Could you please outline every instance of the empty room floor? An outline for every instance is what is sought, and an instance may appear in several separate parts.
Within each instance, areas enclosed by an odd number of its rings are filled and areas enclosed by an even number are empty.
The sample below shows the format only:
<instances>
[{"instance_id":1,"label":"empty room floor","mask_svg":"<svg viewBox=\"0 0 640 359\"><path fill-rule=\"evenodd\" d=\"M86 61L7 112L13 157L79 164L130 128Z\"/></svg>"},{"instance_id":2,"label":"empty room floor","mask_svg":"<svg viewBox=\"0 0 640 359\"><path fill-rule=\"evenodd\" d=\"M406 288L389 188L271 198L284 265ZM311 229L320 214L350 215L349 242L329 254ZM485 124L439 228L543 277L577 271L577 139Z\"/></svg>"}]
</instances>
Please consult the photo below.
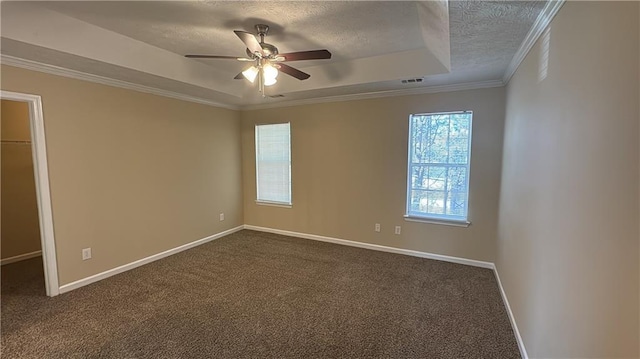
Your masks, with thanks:
<instances>
[{"instance_id":1,"label":"empty room floor","mask_svg":"<svg viewBox=\"0 0 640 359\"><path fill-rule=\"evenodd\" d=\"M2 357L13 358L372 358L520 358L518 348L492 270L252 231L245 230L56 297L45 297L41 262L39 258L2 267Z\"/></svg>"}]
</instances>

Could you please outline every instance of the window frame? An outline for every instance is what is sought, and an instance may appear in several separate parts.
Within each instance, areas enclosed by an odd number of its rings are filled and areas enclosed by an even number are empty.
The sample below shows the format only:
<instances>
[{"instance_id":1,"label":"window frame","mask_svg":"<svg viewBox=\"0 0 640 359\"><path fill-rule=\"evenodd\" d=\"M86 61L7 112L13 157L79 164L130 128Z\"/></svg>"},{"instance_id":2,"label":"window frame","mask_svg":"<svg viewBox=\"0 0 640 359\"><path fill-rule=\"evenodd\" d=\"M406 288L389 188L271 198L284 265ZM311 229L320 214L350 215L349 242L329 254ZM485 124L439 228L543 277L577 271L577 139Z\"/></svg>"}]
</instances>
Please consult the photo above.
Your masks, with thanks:
<instances>
[{"instance_id":1,"label":"window frame","mask_svg":"<svg viewBox=\"0 0 640 359\"><path fill-rule=\"evenodd\" d=\"M291 122L283 122L281 123L263 123L255 124L254 129L254 140L255 170L256 198L255 200L256 204L261 205L273 206L278 207L291 208L293 200L292 195L292 176L291 145ZM259 187L259 172L258 168L259 164L259 153L258 126L281 125L287 124L289 128L288 134L289 140L288 139L289 146L288 157L289 169L288 173L289 175L288 186L289 198L289 202L283 201L273 201L260 199Z\"/></svg>"},{"instance_id":2,"label":"window frame","mask_svg":"<svg viewBox=\"0 0 640 359\"><path fill-rule=\"evenodd\" d=\"M472 151L472 143L473 111L469 110L461 111L435 112L410 114L408 118L408 123L407 160L407 179L405 211L404 219L408 221L464 227L468 227L471 223L469 219L470 178L470 174ZM412 180L412 157L413 153L412 138L412 117L417 116L450 115L453 114L470 114L467 150L468 157L466 165L467 177L465 189L466 193L465 210L465 217L456 217L448 215L432 214L420 214L410 211L411 204ZM428 168L429 166L448 167L464 167L464 165L448 163L429 163L419 164Z\"/></svg>"}]
</instances>

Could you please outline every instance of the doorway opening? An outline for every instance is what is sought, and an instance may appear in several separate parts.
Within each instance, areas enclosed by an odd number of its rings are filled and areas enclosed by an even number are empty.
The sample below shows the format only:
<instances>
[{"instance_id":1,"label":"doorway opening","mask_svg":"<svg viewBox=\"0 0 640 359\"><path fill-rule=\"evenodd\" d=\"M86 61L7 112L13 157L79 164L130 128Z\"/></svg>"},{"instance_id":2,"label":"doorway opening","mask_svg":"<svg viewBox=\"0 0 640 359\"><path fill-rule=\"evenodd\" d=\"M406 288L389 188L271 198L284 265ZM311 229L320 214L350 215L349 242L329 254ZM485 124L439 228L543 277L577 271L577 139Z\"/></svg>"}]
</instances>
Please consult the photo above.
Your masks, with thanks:
<instances>
[{"instance_id":1,"label":"doorway opening","mask_svg":"<svg viewBox=\"0 0 640 359\"><path fill-rule=\"evenodd\" d=\"M25 278L39 274L29 269L28 264L33 268L33 263L41 256L43 265L45 289L48 296L55 296L59 294L58 276L56 258L45 139L42 105L40 96L4 91L0 91L2 111L1 125L2 149L2 233L1 260L3 272L16 274Z\"/></svg>"}]
</instances>

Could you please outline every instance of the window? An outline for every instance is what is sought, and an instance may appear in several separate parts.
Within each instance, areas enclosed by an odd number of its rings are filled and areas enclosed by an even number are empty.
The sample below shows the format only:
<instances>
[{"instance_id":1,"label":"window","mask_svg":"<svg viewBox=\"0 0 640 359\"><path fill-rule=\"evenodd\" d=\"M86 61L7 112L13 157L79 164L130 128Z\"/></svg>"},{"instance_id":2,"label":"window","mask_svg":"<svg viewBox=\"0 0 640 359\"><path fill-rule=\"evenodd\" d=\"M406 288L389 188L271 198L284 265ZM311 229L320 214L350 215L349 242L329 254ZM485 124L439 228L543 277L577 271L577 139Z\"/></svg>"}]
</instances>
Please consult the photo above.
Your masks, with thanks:
<instances>
[{"instance_id":1,"label":"window","mask_svg":"<svg viewBox=\"0 0 640 359\"><path fill-rule=\"evenodd\" d=\"M467 222L472 116L471 111L460 112L423 114L415 114L410 116L409 130L409 146L407 204L407 210L406 217L411 218L433 220L445 222Z\"/></svg>"},{"instance_id":2,"label":"window","mask_svg":"<svg viewBox=\"0 0 640 359\"><path fill-rule=\"evenodd\" d=\"M290 123L281 124L255 125L256 161L257 202L286 205L291 205L291 168L290 145Z\"/></svg>"}]
</instances>

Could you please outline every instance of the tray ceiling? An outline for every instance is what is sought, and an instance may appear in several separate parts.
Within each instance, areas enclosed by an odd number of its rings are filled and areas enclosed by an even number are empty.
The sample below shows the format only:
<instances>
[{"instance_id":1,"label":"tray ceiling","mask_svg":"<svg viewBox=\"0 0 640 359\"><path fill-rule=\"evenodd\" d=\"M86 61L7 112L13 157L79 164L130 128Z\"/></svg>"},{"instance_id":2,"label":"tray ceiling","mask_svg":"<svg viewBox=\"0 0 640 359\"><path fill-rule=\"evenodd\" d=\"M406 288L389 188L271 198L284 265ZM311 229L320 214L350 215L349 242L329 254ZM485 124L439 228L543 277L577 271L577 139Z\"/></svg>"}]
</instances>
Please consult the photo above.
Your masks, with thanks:
<instances>
[{"instance_id":1,"label":"tray ceiling","mask_svg":"<svg viewBox=\"0 0 640 359\"><path fill-rule=\"evenodd\" d=\"M411 87L442 85L501 79L509 63L546 3L542 1L460 1L390 2L356 1L306 2L148 1L47 1L43 2L2 2L2 54L64 68L236 106L252 105L269 102L401 89ZM269 94L285 94L281 99L261 98L254 85L231 78L248 65L237 61L184 59L182 55L192 53L244 56L244 47L232 30L252 31L256 23L268 23L271 28L265 41L278 46L280 53L325 48L333 53L333 59L290 63L312 75L309 80L299 81L280 74L279 83L267 89ZM417 84L402 84L401 79L423 76L424 82Z\"/></svg>"}]
</instances>

